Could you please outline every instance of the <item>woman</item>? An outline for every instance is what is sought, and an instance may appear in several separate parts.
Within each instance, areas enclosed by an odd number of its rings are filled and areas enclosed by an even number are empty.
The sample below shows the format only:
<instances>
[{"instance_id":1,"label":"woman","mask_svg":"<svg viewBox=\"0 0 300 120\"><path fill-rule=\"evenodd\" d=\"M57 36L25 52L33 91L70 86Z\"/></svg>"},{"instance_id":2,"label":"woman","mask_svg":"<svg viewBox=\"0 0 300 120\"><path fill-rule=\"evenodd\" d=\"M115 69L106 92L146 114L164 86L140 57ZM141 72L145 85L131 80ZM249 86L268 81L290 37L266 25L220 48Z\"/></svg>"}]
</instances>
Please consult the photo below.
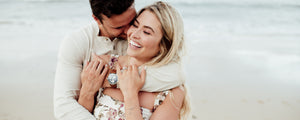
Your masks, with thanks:
<instances>
[{"instance_id":1,"label":"woman","mask_svg":"<svg viewBox=\"0 0 300 120\"><path fill-rule=\"evenodd\" d=\"M173 7L163 2L157 2L154 4L146 7L141 10L127 33L128 37L128 43L127 56L123 56L119 58L119 65L111 66L112 68L116 67L118 79L118 85L120 89L114 88L106 88L98 93L103 93L98 96L94 114L97 119L179 119L183 119L189 109L185 86L184 85L170 90L159 92L139 92L145 82L145 75L146 77L145 69L142 69L140 75L139 73L138 66L144 68L144 66L155 67L162 66L171 62L180 62L180 53L182 49L184 41L183 34L183 24L180 16ZM93 64L87 64L85 69L93 68ZM84 105L84 100L78 99L79 103ZM104 59L108 60L108 56L100 56ZM85 107L89 110L92 110L92 106ZM103 71L107 71L107 65ZM127 69L121 70L121 66Z\"/></svg>"}]
</instances>

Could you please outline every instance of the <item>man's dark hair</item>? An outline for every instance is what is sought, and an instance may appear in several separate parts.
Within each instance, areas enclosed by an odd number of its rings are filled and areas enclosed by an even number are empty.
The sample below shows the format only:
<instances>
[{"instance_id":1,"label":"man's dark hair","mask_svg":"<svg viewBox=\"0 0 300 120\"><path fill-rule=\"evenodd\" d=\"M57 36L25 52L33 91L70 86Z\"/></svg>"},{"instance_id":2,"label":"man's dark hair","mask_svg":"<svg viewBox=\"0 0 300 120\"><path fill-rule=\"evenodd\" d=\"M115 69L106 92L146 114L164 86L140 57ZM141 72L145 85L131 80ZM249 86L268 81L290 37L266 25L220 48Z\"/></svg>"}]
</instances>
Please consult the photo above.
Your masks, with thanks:
<instances>
[{"instance_id":1,"label":"man's dark hair","mask_svg":"<svg viewBox=\"0 0 300 120\"><path fill-rule=\"evenodd\" d=\"M133 4L134 0L89 0L93 15L97 17L102 23L102 19L103 19L101 15L102 14L108 17L109 18L113 15L119 15L126 11L129 7Z\"/></svg>"}]
</instances>

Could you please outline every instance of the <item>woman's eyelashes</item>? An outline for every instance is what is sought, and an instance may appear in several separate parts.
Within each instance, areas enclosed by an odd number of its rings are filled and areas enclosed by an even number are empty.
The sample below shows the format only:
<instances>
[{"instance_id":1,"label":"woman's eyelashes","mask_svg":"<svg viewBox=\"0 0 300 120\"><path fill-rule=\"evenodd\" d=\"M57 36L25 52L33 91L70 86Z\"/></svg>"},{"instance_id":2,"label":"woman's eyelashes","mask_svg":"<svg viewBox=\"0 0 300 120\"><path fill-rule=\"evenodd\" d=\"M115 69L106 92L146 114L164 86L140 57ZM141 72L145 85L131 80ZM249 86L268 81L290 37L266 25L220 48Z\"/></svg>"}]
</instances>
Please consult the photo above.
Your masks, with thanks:
<instances>
[{"instance_id":1,"label":"woman's eyelashes","mask_svg":"<svg viewBox=\"0 0 300 120\"><path fill-rule=\"evenodd\" d=\"M144 31L143 31L145 34L150 35L150 32Z\"/></svg>"},{"instance_id":2,"label":"woman's eyelashes","mask_svg":"<svg viewBox=\"0 0 300 120\"><path fill-rule=\"evenodd\" d=\"M137 23L135 22L131 25L135 28L138 28L139 27ZM147 35L151 35L151 33L146 30L143 30L143 33ZM144 27L144 29L145 29L145 28Z\"/></svg>"}]
</instances>

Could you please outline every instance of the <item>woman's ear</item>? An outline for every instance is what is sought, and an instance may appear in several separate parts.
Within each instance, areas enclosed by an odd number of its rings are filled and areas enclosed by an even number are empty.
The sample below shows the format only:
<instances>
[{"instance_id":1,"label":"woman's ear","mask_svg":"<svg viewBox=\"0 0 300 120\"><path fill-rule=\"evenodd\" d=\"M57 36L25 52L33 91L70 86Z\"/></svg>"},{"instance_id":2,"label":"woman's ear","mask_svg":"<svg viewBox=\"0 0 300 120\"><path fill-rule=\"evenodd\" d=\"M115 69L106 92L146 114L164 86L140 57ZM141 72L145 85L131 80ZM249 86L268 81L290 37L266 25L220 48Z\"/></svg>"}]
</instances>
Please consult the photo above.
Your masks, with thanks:
<instances>
[{"instance_id":1,"label":"woman's ear","mask_svg":"<svg viewBox=\"0 0 300 120\"><path fill-rule=\"evenodd\" d=\"M158 56L163 53L164 49L164 45L163 47L162 43L160 43L159 48L160 48L156 56Z\"/></svg>"}]
</instances>

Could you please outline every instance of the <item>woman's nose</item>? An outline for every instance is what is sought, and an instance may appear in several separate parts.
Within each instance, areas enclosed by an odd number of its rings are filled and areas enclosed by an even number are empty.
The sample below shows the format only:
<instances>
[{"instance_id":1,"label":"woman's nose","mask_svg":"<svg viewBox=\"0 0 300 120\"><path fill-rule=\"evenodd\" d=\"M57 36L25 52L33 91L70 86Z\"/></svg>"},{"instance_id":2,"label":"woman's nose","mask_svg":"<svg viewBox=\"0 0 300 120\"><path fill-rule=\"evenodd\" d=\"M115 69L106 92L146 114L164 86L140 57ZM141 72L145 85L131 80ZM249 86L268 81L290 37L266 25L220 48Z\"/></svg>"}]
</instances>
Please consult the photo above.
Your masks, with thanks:
<instances>
[{"instance_id":1,"label":"woman's nose","mask_svg":"<svg viewBox=\"0 0 300 120\"><path fill-rule=\"evenodd\" d=\"M131 37L135 39L140 39L140 31L141 30L137 29L136 30L132 32Z\"/></svg>"}]
</instances>

